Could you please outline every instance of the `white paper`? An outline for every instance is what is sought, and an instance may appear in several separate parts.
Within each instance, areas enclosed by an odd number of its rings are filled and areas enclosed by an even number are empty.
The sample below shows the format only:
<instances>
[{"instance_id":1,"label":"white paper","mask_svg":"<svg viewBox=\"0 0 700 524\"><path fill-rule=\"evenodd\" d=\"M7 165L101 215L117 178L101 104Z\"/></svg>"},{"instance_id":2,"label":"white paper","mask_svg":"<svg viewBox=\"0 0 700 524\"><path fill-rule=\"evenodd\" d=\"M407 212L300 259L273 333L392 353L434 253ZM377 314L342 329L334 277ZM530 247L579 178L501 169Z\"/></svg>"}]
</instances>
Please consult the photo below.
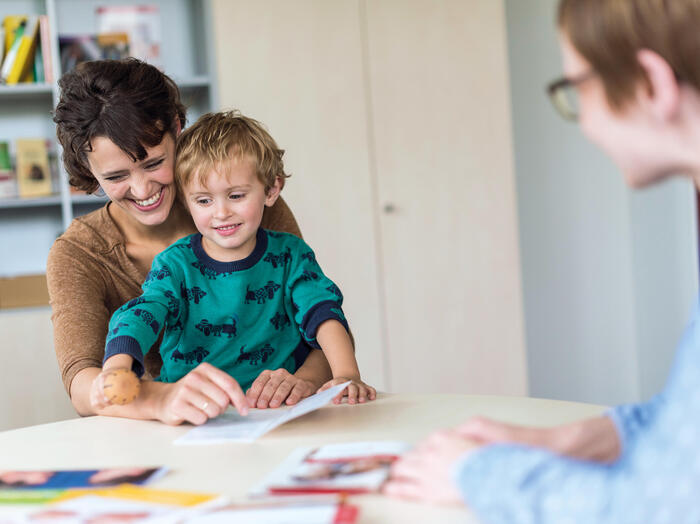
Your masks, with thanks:
<instances>
[{"instance_id":1,"label":"white paper","mask_svg":"<svg viewBox=\"0 0 700 524\"><path fill-rule=\"evenodd\" d=\"M173 442L178 445L211 444L234 441L245 442L251 442L277 427L287 422L324 406L345 389L350 383L349 381L311 396L303 400L294 406L287 408L266 409L262 410L252 408L247 416L243 416L232 410L193 429Z\"/></svg>"},{"instance_id":2,"label":"white paper","mask_svg":"<svg viewBox=\"0 0 700 524\"><path fill-rule=\"evenodd\" d=\"M202 514L187 520L188 524L248 524L254 522L263 522L267 524L331 524L335 522L338 509L338 503L289 505L280 507L263 508L233 508L229 510L225 509L214 512Z\"/></svg>"}]
</instances>

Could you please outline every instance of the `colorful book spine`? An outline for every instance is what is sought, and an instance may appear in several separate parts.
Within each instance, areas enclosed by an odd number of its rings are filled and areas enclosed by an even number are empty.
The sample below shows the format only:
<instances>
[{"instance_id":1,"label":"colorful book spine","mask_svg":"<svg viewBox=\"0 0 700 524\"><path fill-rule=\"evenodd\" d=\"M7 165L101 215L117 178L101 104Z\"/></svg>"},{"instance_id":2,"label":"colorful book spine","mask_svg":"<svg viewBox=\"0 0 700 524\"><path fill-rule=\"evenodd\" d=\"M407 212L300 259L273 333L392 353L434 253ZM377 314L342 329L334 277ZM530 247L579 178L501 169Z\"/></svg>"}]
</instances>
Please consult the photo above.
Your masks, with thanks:
<instances>
[{"instance_id":1,"label":"colorful book spine","mask_svg":"<svg viewBox=\"0 0 700 524\"><path fill-rule=\"evenodd\" d=\"M16 49L16 54L12 63L5 76L6 71L3 63L3 75L2 80L8 84L15 84L21 82L34 82L34 76L33 67L34 59L34 55L39 33L39 16L28 16L25 21L24 30L21 35L16 36L12 49Z\"/></svg>"},{"instance_id":2,"label":"colorful book spine","mask_svg":"<svg viewBox=\"0 0 700 524\"><path fill-rule=\"evenodd\" d=\"M0 142L0 199L16 197L17 192L15 174L12 169L9 152L9 146L7 142Z\"/></svg>"},{"instance_id":3,"label":"colorful book spine","mask_svg":"<svg viewBox=\"0 0 700 524\"><path fill-rule=\"evenodd\" d=\"M49 22L48 15L41 15L39 18L40 45L42 57L44 74L43 74L45 82L51 83L54 81L53 70L53 66Z\"/></svg>"},{"instance_id":4,"label":"colorful book spine","mask_svg":"<svg viewBox=\"0 0 700 524\"><path fill-rule=\"evenodd\" d=\"M11 71L16 61L17 55L26 26L26 17L16 16L7 16L3 21L3 25L5 32L5 44L6 52L0 70L0 82L5 82Z\"/></svg>"}]
</instances>

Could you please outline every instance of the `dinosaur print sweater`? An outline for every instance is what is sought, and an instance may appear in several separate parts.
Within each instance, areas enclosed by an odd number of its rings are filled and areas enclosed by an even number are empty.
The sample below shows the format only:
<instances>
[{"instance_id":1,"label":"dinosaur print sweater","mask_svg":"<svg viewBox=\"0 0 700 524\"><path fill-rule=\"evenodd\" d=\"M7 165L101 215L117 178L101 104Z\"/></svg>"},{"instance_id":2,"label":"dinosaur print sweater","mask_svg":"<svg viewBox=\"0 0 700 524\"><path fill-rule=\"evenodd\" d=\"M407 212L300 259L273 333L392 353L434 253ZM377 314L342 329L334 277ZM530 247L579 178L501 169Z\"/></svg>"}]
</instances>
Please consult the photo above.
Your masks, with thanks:
<instances>
[{"instance_id":1,"label":"dinosaur print sweater","mask_svg":"<svg viewBox=\"0 0 700 524\"><path fill-rule=\"evenodd\" d=\"M160 350L163 362L159 381L176 382L204 360L233 376L245 391L264 369L286 368L292 374L304 361L311 347L320 348L316 338L317 329L326 320L335 319L348 328L342 309L342 294L336 285L324 275L310 247L302 240L290 234L273 232L260 228L257 233L255 249L246 259L232 262L220 262L209 257L203 249L201 233L180 239L156 257L143 285L141 295L126 303L113 314L106 339L105 360L116 354L128 354L134 358L133 370L140 376L144 370L144 356L163 334Z\"/></svg>"}]
</instances>

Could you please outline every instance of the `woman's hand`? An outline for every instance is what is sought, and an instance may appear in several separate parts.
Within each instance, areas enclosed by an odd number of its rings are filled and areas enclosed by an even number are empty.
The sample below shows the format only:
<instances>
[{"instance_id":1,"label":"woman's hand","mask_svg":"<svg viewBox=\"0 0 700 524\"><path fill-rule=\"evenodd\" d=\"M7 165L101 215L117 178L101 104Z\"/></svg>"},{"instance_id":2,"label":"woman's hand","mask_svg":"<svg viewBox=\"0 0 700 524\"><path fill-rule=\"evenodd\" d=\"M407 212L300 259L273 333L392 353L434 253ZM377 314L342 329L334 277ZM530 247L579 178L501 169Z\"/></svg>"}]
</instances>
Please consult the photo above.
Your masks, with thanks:
<instances>
[{"instance_id":1,"label":"woman's hand","mask_svg":"<svg viewBox=\"0 0 700 524\"><path fill-rule=\"evenodd\" d=\"M185 421L196 425L204 424L208 419L217 417L225 411L229 405L233 405L241 415L246 415L248 411L248 402L242 390L236 380L223 371L205 362L201 364L178 381L160 388L161 395L157 402L155 415L157 419L174 426Z\"/></svg>"},{"instance_id":2,"label":"woman's hand","mask_svg":"<svg viewBox=\"0 0 700 524\"><path fill-rule=\"evenodd\" d=\"M288 405L293 405L314 393L316 386L310 381L296 376L288 372L286 369L281 368L274 370L264 370L256 379L246 393L246 396L250 407L263 408L275 408L279 407L284 403Z\"/></svg>"},{"instance_id":3,"label":"woman's hand","mask_svg":"<svg viewBox=\"0 0 700 524\"><path fill-rule=\"evenodd\" d=\"M89 397L90 404L93 410L97 412L107 407L111 404L104 394L104 380L105 372L101 371L93 380L90 388Z\"/></svg>"},{"instance_id":4,"label":"woman's hand","mask_svg":"<svg viewBox=\"0 0 700 524\"><path fill-rule=\"evenodd\" d=\"M453 430L445 430L433 434L411 451L407 453L392 466L390 480L384 487L383 492L390 496L434 503L447 504L462 504L463 500L451 477L451 470L456 461L477 449L479 445Z\"/></svg>"},{"instance_id":5,"label":"woman's hand","mask_svg":"<svg viewBox=\"0 0 700 524\"><path fill-rule=\"evenodd\" d=\"M350 381L350 385L332 400L336 404L340 404L343 398L347 397L349 404L364 403L370 400L376 400L376 390L359 379L348 377L336 377L326 383L318 389L318 392L324 391L334 386Z\"/></svg>"}]
</instances>

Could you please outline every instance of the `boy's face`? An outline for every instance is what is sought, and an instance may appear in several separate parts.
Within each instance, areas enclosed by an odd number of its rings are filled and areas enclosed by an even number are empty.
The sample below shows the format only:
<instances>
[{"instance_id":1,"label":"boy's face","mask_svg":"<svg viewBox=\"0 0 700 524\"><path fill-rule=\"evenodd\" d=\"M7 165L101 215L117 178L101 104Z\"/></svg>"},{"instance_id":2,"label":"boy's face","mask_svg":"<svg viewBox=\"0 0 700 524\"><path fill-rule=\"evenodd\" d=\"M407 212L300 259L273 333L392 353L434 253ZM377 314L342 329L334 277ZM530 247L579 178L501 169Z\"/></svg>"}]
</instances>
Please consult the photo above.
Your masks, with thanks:
<instances>
[{"instance_id":1,"label":"boy's face","mask_svg":"<svg viewBox=\"0 0 700 524\"><path fill-rule=\"evenodd\" d=\"M279 195L280 187L279 178L266 194L264 184L256 176L254 160L244 156L230 160L228 177L213 170L206 175L205 184L200 184L195 176L184 190L185 201L196 227L202 235L202 245L207 254L217 261L228 262L243 259L251 254L255 246L256 233L261 223L264 207L273 205Z\"/></svg>"}]
</instances>

